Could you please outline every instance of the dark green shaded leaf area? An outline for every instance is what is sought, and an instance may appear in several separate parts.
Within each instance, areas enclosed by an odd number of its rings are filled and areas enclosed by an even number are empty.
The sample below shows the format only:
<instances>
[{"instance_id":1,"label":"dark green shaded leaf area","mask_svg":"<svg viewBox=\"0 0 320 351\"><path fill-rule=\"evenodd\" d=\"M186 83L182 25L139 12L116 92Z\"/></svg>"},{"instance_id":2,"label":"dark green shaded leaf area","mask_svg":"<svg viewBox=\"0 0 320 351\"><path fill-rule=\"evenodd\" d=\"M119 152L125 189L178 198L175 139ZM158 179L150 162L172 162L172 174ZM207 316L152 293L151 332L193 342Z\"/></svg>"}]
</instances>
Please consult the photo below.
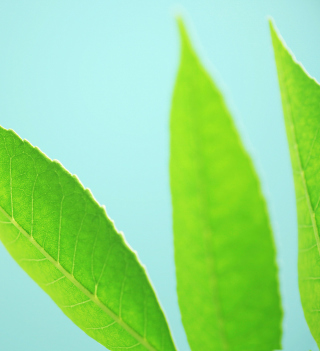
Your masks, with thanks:
<instances>
[{"instance_id":1,"label":"dark green shaded leaf area","mask_svg":"<svg viewBox=\"0 0 320 351\"><path fill-rule=\"evenodd\" d=\"M112 222L107 216L104 208L96 202L88 189L84 189L76 177L67 172L58 162L52 161L26 141L22 141L14 132L0 127L0 239L16 261L40 286L55 302L70 319L90 336L112 351L127 349L135 351L145 350L160 351L175 350L165 318L144 270L139 262L135 253L130 250L122 234L117 232Z\"/></svg>"},{"instance_id":2,"label":"dark green shaded leaf area","mask_svg":"<svg viewBox=\"0 0 320 351\"><path fill-rule=\"evenodd\" d=\"M312 334L320 347L320 240L319 236L320 210L320 133L320 86L314 79L310 77L289 51L271 21L270 23L271 32L279 80L286 128L291 158L295 187L298 220L299 246L298 264L299 288L304 314Z\"/></svg>"},{"instance_id":3,"label":"dark green shaded leaf area","mask_svg":"<svg viewBox=\"0 0 320 351\"><path fill-rule=\"evenodd\" d=\"M202 65L192 47L183 23L179 20L182 48L181 61L173 96L171 116L171 150L170 169L173 212L174 239L178 297L183 322L192 351L214 350L225 351L251 350L268 351L280 349L282 311L280 305L278 278L278 271L275 260L275 248L265 203L256 174L251 161L243 147L231 117L220 92Z\"/></svg>"}]
</instances>

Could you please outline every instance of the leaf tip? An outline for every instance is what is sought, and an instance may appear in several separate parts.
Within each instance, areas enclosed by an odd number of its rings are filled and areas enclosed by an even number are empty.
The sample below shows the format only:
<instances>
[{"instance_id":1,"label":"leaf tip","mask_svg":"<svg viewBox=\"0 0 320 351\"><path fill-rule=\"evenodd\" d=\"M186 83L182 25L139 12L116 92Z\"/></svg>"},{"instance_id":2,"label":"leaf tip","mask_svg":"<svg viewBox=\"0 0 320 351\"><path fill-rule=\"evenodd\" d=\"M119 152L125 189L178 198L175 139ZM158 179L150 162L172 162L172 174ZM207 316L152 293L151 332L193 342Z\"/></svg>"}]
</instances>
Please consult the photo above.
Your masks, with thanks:
<instances>
[{"instance_id":1,"label":"leaf tip","mask_svg":"<svg viewBox=\"0 0 320 351\"><path fill-rule=\"evenodd\" d=\"M272 16L267 16L267 18L270 30L272 31L274 30L276 26L275 27L275 22Z\"/></svg>"},{"instance_id":2,"label":"leaf tip","mask_svg":"<svg viewBox=\"0 0 320 351\"><path fill-rule=\"evenodd\" d=\"M268 16L268 20L269 26L270 31L273 44L274 45L275 45L275 41L280 42L283 44L284 42L279 32L274 20L271 16Z\"/></svg>"},{"instance_id":3,"label":"leaf tip","mask_svg":"<svg viewBox=\"0 0 320 351\"><path fill-rule=\"evenodd\" d=\"M183 17L180 13L175 16L175 17L179 32L180 36L181 43L183 47L186 45L190 46L191 44L189 40L189 39L185 23L183 19Z\"/></svg>"}]
</instances>

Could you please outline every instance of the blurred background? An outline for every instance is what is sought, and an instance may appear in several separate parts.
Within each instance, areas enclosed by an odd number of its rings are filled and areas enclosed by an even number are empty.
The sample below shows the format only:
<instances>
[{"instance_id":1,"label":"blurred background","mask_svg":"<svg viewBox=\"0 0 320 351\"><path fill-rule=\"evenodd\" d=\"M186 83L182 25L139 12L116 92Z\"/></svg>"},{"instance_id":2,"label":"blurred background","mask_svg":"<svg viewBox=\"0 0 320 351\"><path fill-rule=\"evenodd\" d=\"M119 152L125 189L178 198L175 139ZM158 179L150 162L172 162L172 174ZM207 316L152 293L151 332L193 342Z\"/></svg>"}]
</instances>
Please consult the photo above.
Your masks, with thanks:
<instances>
[{"instance_id":1,"label":"blurred background","mask_svg":"<svg viewBox=\"0 0 320 351\"><path fill-rule=\"evenodd\" d=\"M155 1L60 0L6 1L0 1L0 124L6 128L12 128L21 136L37 146L51 158L60 160L69 171L78 175L83 184L91 189L97 200L107 208L107 212L135 250L146 267L165 311L179 351L189 350L181 322L175 289L171 208L168 170L169 152L169 117L171 96L179 61L179 41L174 17L177 12L183 13L193 41L204 63L223 91L245 144L255 163L267 201L277 244L281 291L284 306L283 335L283 349L287 351L318 350L304 319L299 297L297 279L297 232L293 185L274 60L267 20L268 15L272 16L287 44L312 76L320 80L320 2L315 0L271 0L267 1L245 0L181 0L179 4L169 0ZM106 350L70 322L50 299L17 265L0 244L0 349L6 351L99 351Z\"/></svg>"}]
</instances>

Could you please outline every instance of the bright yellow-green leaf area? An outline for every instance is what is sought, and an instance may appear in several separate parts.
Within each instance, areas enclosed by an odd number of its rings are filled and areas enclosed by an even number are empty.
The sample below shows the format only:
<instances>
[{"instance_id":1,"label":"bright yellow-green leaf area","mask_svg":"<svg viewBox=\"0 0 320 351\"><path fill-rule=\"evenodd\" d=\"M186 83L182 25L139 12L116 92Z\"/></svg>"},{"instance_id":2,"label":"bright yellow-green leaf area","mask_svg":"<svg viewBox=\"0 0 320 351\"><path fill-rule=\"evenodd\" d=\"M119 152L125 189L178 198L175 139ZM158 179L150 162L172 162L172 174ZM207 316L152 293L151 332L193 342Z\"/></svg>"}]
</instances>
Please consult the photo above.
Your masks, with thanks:
<instances>
[{"instance_id":1,"label":"bright yellow-green leaf area","mask_svg":"<svg viewBox=\"0 0 320 351\"><path fill-rule=\"evenodd\" d=\"M58 162L52 161L26 141L21 140L14 132L0 128L0 239L18 264L25 270L56 303L69 318L90 336L112 351L122 350L143 351L175 351L165 318L146 275L135 254L129 248L121 234L117 232L112 222L107 216L104 208L96 202L88 189L84 189L76 177L67 172Z\"/></svg>"},{"instance_id":2,"label":"bright yellow-green leaf area","mask_svg":"<svg viewBox=\"0 0 320 351\"><path fill-rule=\"evenodd\" d=\"M256 174L251 161L243 147L231 117L220 92L200 62L189 40L183 24L179 21L182 46L181 61L174 92L171 115L171 150L170 169L173 212L174 239L178 297L183 322L192 351L216 350L223 351L270 351L280 348L282 312L280 305L275 249L265 203Z\"/></svg>"},{"instance_id":3,"label":"bright yellow-green leaf area","mask_svg":"<svg viewBox=\"0 0 320 351\"><path fill-rule=\"evenodd\" d=\"M320 239L319 235L320 227L320 120L320 86L315 80L311 78L288 50L274 27L270 21L271 32L280 86L286 128L289 145L294 178L298 219L299 246L298 267L300 295L305 316L311 332L320 347Z\"/></svg>"}]
</instances>

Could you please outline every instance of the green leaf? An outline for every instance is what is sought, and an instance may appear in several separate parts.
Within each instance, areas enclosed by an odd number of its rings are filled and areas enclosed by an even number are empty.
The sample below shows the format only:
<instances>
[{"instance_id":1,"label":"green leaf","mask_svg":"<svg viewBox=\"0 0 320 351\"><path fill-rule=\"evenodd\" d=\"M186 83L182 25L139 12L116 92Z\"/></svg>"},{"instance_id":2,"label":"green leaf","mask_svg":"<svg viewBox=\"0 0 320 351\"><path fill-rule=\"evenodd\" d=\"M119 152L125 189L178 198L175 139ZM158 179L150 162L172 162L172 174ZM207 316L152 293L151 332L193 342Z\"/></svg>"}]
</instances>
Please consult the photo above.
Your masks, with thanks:
<instances>
[{"instance_id":1,"label":"green leaf","mask_svg":"<svg viewBox=\"0 0 320 351\"><path fill-rule=\"evenodd\" d=\"M50 296L68 317L85 332L110 350L130 349L136 351L148 350L157 351L175 350L165 318L149 281L135 253L131 251L122 234L116 231L113 223L107 216L104 208L96 202L88 189L84 189L77 178L66 171L57 161L52 161L26 141L22 141L14 132L0 127L0 239L16 261Z\"/></svg>"},{"instance_id":2,"label":"green leaf","mask_svg":"<svg viewBox=\"0 0 320 351\"><path fill-rule=\"evenodd\" d=\"M298 268L300 296L305 316L311 332L317 343L320 347L320 240L319 236L320 210L320 158L320 86L314 79L310 77L289 51L270 20L270 26L281 93L284 116L289 146L294 178L298 219L299 245Z\"/></svg>"},{"instance_id":3,"label":"green leaf","mask_svg":"<svg viewBox=\"0 0 320 351\"><path fill-rule=\"evenodd\" d=\"M182 44L182 55L172 103L171 122L171 150L170 169L173 212L174 239L178 297L183 322L191 348L195 351L212 350L226 351L231 350L272 350L280 348L281 324L282 314L280 303L274 245L265 203L255 171L249 158L242 145L231 117L220 92L204 69L190 43L181 19L179 25Z\"/></svg>"}]
</instances>

